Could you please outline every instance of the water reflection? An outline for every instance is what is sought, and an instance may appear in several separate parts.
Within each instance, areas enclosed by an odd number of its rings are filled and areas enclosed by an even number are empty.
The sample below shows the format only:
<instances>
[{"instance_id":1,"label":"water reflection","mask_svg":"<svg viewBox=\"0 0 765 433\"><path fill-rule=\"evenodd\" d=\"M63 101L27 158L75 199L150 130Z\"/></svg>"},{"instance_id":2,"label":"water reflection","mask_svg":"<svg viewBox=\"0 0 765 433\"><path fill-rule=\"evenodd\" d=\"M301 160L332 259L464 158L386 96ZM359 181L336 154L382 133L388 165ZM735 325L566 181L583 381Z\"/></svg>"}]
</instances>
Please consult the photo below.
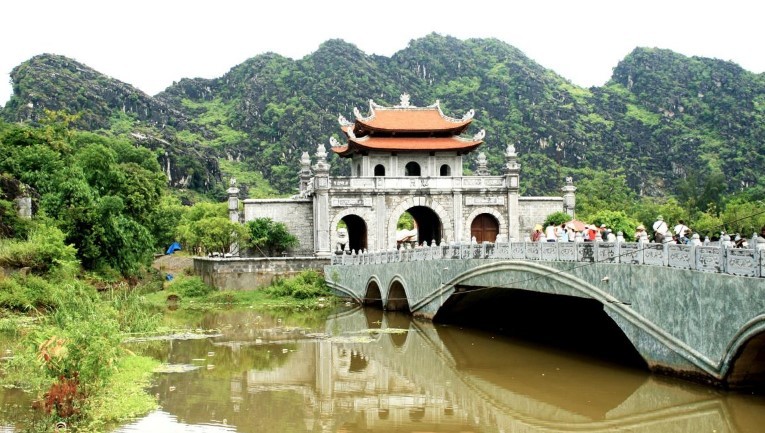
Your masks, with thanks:
<instances>
[{"instance_id":1,"label":"water reflection","mask_svg":"<svg viewBox=\"0 0 765 433\"><path fill-rule=\"evenodd\" d=\"M171 364L191 367L158 374L152 392L158 395L162 409L118 431L281 432L434 431L489 432L627 431L640 432L677 431L757 432L765 422L765 400L723 392L621 368L574 355L552 351L479 332L411 320L410 316L367 309L356 309L335 314L322 325L294 326L290 318L278 318L252 312L226 312L204 317L205 327L220 329L221 336L209 339L144 344L139 348Z\"/></svg>"}]
</instances>

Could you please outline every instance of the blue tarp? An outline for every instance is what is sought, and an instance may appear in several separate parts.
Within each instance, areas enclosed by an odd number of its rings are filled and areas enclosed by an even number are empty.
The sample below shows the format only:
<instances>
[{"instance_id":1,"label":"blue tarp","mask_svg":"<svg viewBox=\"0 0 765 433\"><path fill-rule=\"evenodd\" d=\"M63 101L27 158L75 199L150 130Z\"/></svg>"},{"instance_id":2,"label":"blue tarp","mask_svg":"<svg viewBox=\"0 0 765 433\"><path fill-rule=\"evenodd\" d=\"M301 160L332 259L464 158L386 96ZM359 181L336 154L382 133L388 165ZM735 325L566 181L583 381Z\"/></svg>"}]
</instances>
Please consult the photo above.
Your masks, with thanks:
<instances>
[{"instance_id":1,"label":"blue tarp","mask_svg":"<svg viewBox=\"0 0 765 433\"><path fill-rule=\"evenodd\" d=\"M177 242L173 242L169 247L166 253L167 254L171 254L175 251L177 250L181 250L181 245Z\"/></svg>"}]
</instances>

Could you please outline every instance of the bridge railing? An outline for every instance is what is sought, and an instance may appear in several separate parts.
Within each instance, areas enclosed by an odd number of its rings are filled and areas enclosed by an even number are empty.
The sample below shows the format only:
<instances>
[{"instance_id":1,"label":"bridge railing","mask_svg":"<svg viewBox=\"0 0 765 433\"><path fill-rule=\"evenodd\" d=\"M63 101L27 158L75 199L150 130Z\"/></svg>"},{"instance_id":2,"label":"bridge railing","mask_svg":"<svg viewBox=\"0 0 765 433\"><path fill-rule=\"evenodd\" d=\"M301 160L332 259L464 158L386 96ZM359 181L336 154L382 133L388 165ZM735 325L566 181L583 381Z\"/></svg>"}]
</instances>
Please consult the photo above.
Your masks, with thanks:
<instances>
[{"instance_id":1,"label":"bridge railing","mask_svg":"<svg viewBox=\"0 0 765 433\"><path fill-rule=\"evenodd\" d=\"M659 266L753 277L765 277L765 249L744 249L725 246L701 246L670 244L603 242L496 242L498 243L443 244L374 252L361 251L334 255L332 259L332 265L348 265L377 264L433 260L464 260L471 259L526 260L596 263L621 263ZM753 239L752 245L758 245Z\"/></svg>"}]
</instances>

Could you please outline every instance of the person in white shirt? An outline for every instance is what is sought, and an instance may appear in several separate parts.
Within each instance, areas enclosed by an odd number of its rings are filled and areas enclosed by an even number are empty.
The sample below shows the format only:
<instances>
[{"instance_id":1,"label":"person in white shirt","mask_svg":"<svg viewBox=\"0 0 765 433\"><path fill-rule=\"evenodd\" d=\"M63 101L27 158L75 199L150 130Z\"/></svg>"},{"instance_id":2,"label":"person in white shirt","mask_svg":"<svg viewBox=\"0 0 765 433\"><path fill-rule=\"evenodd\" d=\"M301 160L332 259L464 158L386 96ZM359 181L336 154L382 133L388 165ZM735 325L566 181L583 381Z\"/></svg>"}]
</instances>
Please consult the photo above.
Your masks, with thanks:
<instances>
[{"instance_id":1,"label":"person in white shirt","mask_svg":"<svg viewBox=\"0 0 765 433\"><path fill-rule=\"evenodd\" d=\"M546 227L545 231L545 235L547 242L556 242L557 240L556 230L556 226L551 223Z\"/></svg>"},{"instance_id":2,"label":"person in white shirt","mask_svg":"<svg viewBox=\"0 0 765 433\"><path fill-rule=\"evenodd\" d=\"M658 243L662 243L665 237L668 233L668 227L666 223L663 219L663 215L659 215L654 223L652 227L654 232L654 242Z\"/></svg>"},{"instance_id":3,"label":"person in white shirt","mask_svg":"<svg viewBox=\"0 0 765 433\"><path fill-rule=\"evenodd\" d=\"M685 225L683 220L679 220L677 225L674 227L674 231L678 238L686 238L687 231L690 229Z\"/></svg>"}]
</instances>

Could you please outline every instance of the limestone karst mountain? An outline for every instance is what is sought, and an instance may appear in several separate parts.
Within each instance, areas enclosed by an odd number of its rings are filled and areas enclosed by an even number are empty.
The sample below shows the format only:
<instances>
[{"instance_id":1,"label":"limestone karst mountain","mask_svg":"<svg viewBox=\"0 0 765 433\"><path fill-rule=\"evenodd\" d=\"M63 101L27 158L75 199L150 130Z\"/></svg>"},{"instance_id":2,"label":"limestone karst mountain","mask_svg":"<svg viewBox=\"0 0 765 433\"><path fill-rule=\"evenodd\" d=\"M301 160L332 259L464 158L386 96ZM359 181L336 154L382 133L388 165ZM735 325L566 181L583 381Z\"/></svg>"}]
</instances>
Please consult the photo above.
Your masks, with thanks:
<instances>
[{"instance_id":1,"label":"limestone karst mountain","mask_svg":"<svg viewBox=\"0 0 765 433\"><path fill-rule=\"evenodd\" d=\"M224 189L223 177L236 176L253 194L290 193L297 187L298 160L302 151L314 152L317 144L339 136L337 115L352 116L354 106L365 112L370 98L382 104L396 104L401 93L410 93L413 105L428 105L439 99L446 114L458 116L470 109L476 109L474 127L486 130L485 152L492 172L500 172L504 147L515 142L522 167L522 189L529 194L556 193L566 176L591 180L596 172L625 177L627 185L640 195L690 194L722 179L728 192L763 186L760 174L765 167L765 77L720 60L684 56L665 49L637 48L614 67L612 79L602 87L582 88L531 60L514 47L493 39L462 39L432 34L414 41L391 57L368 55L342 40L329 40L305 58L294 60L272 53L256 55L217 79L181 79L156 96L150 96L68 58L47 54L34 57L13 70L14 95L1 112L6 121L37 121L45 108L81 113L78 127L123 135L156 151L174 186L215 192ZM334 173L345 173L345 161L332 160ZM474 168L475 155L466 157L468 169Z\"/></svg>"}]
</instances>

